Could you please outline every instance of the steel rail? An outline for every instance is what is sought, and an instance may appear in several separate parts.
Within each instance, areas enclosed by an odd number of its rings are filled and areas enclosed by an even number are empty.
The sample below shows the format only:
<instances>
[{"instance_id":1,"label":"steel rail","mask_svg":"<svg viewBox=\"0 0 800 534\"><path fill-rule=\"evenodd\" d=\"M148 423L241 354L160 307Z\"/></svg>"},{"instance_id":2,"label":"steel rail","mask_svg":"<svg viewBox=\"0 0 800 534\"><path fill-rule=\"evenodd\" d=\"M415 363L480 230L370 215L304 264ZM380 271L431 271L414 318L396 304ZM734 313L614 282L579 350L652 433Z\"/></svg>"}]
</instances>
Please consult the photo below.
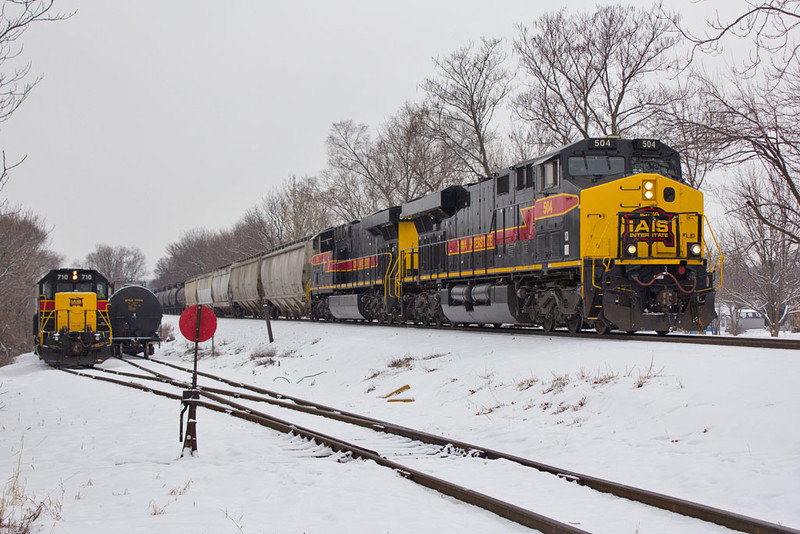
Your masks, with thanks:
<instances>
[{"instance_id":1,"label":"steel rail","mask_svg":"<svg viewBox=\"0 0 800 534\"><path fill-rule=\"evenodd\" d=\"M682 334L677 332L662 336L654 333L641 332L630 334L618 330L602 336L590 331L583 331L575 333L570 333L565 330L556 330L548 332L536 327L516 325L505 325L498 327L458 325L448 325L440 326L416 324L409 322L392 324L358 321L341 321L329 322L306 319L301 321L322 324L355 325L364 325L397 328L411 328L454 331L489 333L510 333L522 335L560 337L568 339L588 339L600 341L610 340L625 341L648 341L670 343L683 343L703 345L730 346L775 349L800 350L800 340L782 338L754 338L738 336L700 335ZM287 321L299 321L296 319L283 319Z\"/></svg>"}]
</instances>

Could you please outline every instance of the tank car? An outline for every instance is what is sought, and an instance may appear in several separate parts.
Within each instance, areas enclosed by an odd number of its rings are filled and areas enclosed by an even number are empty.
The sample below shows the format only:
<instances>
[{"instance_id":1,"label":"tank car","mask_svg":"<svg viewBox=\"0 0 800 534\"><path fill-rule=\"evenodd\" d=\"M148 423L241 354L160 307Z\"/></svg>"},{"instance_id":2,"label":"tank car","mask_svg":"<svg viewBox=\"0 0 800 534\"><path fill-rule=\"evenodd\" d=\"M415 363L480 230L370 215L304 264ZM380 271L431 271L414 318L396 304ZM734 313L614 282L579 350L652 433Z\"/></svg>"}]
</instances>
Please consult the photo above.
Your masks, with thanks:
<instances>
[{"instance_id":1,"label":"tank car","mask_svg":"<svg viewBox=\"0 0 800 534\"><path fill-rule=\"evenodd\" d=\"M108 298L110 287L108 280L96 270L63 268L49 271L38 283L38 310L34 318L33 330L35 351L39 358L53 366L89 366L103 361L111 355L112 331L108 313Z\"/></svg>"},{"instance_id":2,"label":"tank car","mask_svg":"<svg viewBox=\"0 0 800 534\"><path fill-rule=\"evenodd\" d=\"M126 285L113 293L108 303L108 312L113 336L113 348L116 355L128 354L135 355L142 353L145 357L153 354L155 345L161 342L158 331L162 317L162 306L157 297L148 288L137 285Z\"/></svg>"}]
</instances>

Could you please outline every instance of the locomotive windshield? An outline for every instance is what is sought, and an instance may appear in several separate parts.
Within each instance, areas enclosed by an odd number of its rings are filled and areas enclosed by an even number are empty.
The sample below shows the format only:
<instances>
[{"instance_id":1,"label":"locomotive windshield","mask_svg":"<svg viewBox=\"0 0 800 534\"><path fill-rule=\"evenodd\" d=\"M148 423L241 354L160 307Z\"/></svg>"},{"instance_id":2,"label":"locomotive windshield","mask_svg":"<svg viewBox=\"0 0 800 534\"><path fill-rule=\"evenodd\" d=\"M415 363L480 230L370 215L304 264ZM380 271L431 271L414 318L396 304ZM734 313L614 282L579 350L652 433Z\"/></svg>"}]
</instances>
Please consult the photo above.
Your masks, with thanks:
<instances>
[{"instance_id":1,"label":"locomotive windshield","mask_svg":"<svg viewBox=\"0 0 800 534\"><path fill-rule=\"evenodd\" d=\"M680 170L674 160L670 159L654 157L632 157L632 166L633 174L644 173L653 173L657 174L680 181Z\"/></svg>"},{"instance_id":2,"label":"locomotive windshield","mask_svg":"<svg viewBox=\"0 0 800 534\"><path fill-rule=\"evenodd\" d=\"M603 177L611 175L620 175L625 173L625 161L623 157L619 156L574 156L569 158L568 163L568 173L572 176L584 176Z\"/></svg>"},{"instance_id":3,"label":"locomotive windshield","mask_svg":"<svg viewBox=\"0 0 800 534\"><path fill-rule=\"evenodd\" d=\"M56 292L60 293L65 292L94 292L93 286L92 282L58 282L57 285Z\"/></svg>"}]
</instances>

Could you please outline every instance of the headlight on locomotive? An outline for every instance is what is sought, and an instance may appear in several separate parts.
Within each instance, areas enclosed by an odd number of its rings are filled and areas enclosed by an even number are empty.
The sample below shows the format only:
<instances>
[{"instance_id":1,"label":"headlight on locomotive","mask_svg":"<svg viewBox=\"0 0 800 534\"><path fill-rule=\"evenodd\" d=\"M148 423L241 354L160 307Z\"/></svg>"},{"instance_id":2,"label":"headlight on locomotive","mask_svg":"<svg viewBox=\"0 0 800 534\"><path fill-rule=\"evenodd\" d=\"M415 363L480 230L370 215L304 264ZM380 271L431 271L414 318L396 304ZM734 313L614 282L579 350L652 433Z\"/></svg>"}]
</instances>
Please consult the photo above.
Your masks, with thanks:
<instances>
[{"instance_id":1,"label":"headlight on locomotive","mask_svg":"<svg viewBox=\"0 0 800 534\"><path fill-rule=\"evenodd\" d=\"M651 180L645 180L642 187L643 197L646 200L653 200L655 195L655 182Z\"/></svg>"},{"instance_id":2,"label":"headlight on locomotive","mask_svg":"<svg viewBox=\"0 0 800 534\"><path fill-rule=\"evenodd\" d=\"M702 245L696 242L694 243L688 243L688 251L689 257L696 258L700 258L702 255Z\"/></svg>"},{"instance_id":3,"label":"headlight on locomotive","mask_svg":"<svg viewBox=\"0 0 800 534\"><path fill-rule=\"evenodd\" d=\"M629 256L634 257L638 255L638 245L635 243L629 243L625 248L625 253Z\"/></svg>"}]
</instances>

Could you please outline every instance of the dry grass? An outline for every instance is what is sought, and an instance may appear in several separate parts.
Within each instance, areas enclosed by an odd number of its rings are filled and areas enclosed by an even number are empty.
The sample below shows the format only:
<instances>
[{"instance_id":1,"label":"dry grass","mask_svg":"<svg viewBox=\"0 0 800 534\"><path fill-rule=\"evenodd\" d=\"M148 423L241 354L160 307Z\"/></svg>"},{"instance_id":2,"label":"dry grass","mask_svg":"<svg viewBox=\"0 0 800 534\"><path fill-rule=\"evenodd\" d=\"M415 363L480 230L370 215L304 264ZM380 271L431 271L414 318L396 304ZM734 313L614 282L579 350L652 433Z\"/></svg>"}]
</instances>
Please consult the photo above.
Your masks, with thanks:
<instances>
[{"instance_id":1,"label":"dry grass","mask_svg":"<svg viewBox=\"0 0 800 534\"><path fill-rule=\"evenodd\" d=\"M250 360L254 362L256 365L263 366L269 366L277 364L275 358L277 354L277 350L271 347L253 352L250 356Z\"/></svg>"},{"instance_id":2,"label":"dry grass","mask_svg":"<svg viewBox=\"0 0 800 534\"><path fill-rule=\"evenodd\" d=\"M162 323L157 330L161 340L168 342L175 341L175 335L173 325L169 324Z\"/></svg>"},{"instance_id":3,"label":"dry grass","mask_svg":"<svg viewBox=\"0 0 800 534\"><path fill-rule=\"evenodd\" d=\"M562 392L564 388L568 385L570 381L569 374L562 375L554 375L553 379L551 382L550 386L543 390L542 394L552 393L556 394Z\"/></svg>"},{"instance_id":4,"label":"dry grass","mask_svg":"<svg viewBox=\"0 0 800 534\"><path fill-rule=\"evenodd\" d=\"M60 520L62 501L55 501L48 497L44 500L40 500L27 493L21 475L22 448L21 447L15 469L5 486L0 497L0 531L4 534L29 534L32 530L33 523L43 515L49 515Z\"/></svg>"},{"instance_id":5,"label":"dry grass","mask_svg":"<svg viewBox=\"0 0 800 534\"><path fill-rule=\"evenodd\" d=\"M643 374L640 370L639 376L635 383L635 388L640 388L644 386L647 382L653 378L660 377L663 370L663 368L659 369L658 371L654 371L654 361L652 357L650 364L647 370Z\"/></svg>"},{"instance_id":6,"label":"dry grass","mask_svg":"<svg viewBox=\"0 0 800 534\"><path fill-rule=\"evenodd\" d=\"M371 380L376 378L379 377L382 373L381 371L375 370L374 369L370 371L370 374L363 380Z\"/></svg>"},{"instance_id":7,"label":"dry grass","mask_svg":"<svg viewBox=\"0 0 800 534\"><path fill-rule=\"evenodd\" d=\"M154 501L150 501L150 515L154 516L166 514L166 509L167 505L161 506L157 505Z\"/></svg>"},{"instance_id":8,"label":"dry grass","mask_svg":"<svg viewBox=\"0 0 800 534\"><path fill-rule=\"evenodd\" d=\"M538 383L539 381L538 377L532 377L527 379L521 380L517 382L516 387L518 391L523 391L529 389Z\"/></svg>"},{"instance_id":9,"label":"dry grass","mask_svg":"<svg viewBox=\"0 0 800 534\"><path fill-rule=\"evenodd\" d=\"M588 373L585 369L581 368L580 372L577 375L579 379L587 383L597 386L603 385L611 382L615 380L619 377L619 374L609 370L603 371L599 370L594 374Z\"/></svg>"},{"instance_id":10,"label":"dry grass","mask_svg":"<svg viewBox=\"0 0 800 534\"><path fill-rule=\"evenodd\" d=\"M414 358L408 354L403 357L391 360L387 363L387 367L394 369L411 369Z\"/></svg>"},{"instance_id":11,"label":"dry grass","mask_svg":"<svg viewBox=\"0 0 800 534\"><path fill-rule=\"evenodd\" d=\"M193 482L191 479L182 487L176 487L171 490L170 489L169 495L173 496L182 495L186 494L188 491Z\"/></svg>"}]
</instances>

